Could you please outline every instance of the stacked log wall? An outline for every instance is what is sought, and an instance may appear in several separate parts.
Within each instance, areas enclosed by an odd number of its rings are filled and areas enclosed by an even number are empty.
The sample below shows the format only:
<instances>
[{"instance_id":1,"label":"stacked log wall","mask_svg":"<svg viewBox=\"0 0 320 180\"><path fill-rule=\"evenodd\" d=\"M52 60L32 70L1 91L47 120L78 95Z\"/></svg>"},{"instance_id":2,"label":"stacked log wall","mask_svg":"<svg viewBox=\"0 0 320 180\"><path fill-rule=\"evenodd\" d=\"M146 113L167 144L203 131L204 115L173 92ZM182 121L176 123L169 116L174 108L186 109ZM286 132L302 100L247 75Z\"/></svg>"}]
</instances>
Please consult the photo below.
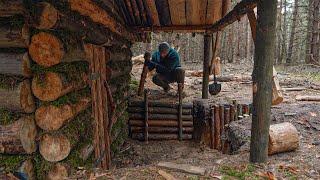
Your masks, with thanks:
<instances>
[{"instance_id":1,"label":"stacked log wall","mask_svg":"<svg viewBox=\"0 0 320 180\"><path fill-rule=\"evenodd\" d=\"M1 160L0 167L4 167L5 172L26 171L35 172L27 176L42 179L63 179L79 166L91 168L96 166L93 150L93 139L94 119L92 118L90 82L95 78L89 71L88 55L85 48L85 43L91 43L104 47L110 57L106 57L107 83L111 90L112 98L116 108L112 111L108 110L114 122L110 131L111 135L111 149L113 153L118 152L128 135L127 124L128 120L127 101L129 94L130 74L132 67L131 59L132 55L130 48L131 44L128 40L95 23L88 18L76 13L60 3L52 1L51 4L46 2L25 4L23 0L5 1L0 2L1 7L0 20L0 96L0 128L0 146ZM6 6L10 5L9 9L2 11L2 2ZM20 137L30 131L28 139ZM114 106L108 102L108 109ZM24 121L29 122L26 126Z\"/></svg>"}]
</instances>

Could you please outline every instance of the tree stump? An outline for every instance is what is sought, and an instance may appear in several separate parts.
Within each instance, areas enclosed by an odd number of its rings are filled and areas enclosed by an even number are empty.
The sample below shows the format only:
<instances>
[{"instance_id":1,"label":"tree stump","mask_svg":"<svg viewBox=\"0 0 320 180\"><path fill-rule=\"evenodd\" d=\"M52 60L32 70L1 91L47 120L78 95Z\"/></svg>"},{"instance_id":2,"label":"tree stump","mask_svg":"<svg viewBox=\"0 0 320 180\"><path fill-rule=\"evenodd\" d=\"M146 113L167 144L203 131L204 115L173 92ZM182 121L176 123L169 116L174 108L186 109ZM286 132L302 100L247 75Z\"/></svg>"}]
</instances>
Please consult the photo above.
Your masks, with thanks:
<instances>
[{"instance_id":1,"label":"tree stump","mask_svg":"<svg viewBox=\"0 0 320 180\"><path fill-rule=\"evenodd\" d=\"M36 144L35 140L37 133L37 129L34 121L34 117L32 116L27 116L21 118L13 123L9 125L0 126L0 153L11 154L30 154L36 151Z\"/></svg>"}]
</instances>

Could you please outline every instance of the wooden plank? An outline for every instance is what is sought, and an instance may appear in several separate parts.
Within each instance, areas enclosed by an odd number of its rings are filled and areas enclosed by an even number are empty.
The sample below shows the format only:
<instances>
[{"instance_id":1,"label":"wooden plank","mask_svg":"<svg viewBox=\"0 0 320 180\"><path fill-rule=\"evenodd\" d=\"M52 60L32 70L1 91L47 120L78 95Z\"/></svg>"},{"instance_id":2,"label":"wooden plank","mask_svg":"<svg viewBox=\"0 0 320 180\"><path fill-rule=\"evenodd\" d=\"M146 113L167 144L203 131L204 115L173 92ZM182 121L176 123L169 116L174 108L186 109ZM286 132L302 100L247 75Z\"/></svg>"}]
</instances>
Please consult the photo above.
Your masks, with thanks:
<instances>
[{"instance_id":1,"label":"wooden plank","mask_svg":"<svg viewBox=\"0 0 320 180\"><path fill-rule=\"evenodd\" d=\"M178 164L170 162L162 162L158 163L158 166L163 168L167 168L173 170L178 170L178 171L192 174L201 175L205 175L206 169L204 168L193 166L192 166L189 164Z\"/></svg>"},{"instance_id":2,"label":"wooden plank","mask_svg":"<svg viewBox=\"0 0 320 180\"><path fill-rule=\"evenodd\" d=\"M136 19L136 25L142 25L142 21L140 17L140 12L138 8L138 6L136 0L131 0L131 4L135 19Z\"/></svg>"},{"instance_id":3,"label":"wooden plank","mask_svg":"<svg viewBox=\"0 0 320 180\"><path fill-rule=\"evenodd\" d=\"M142 0L136 0L139 10L141 18L142 24L144 25L148 25L149 27L151 23L150 22L149 20L148 22L147 13L145 9L144 4Z\"/></svg>"},{"instance_id":4,"label":"wooden plank","mask_svg":"<svg viewBox=\"0 0 320 180\"><path fill-rule=\"evenodd\" d=\"M207 0L187 0L186 3L186 12L187 18L186 16L187 25L200 25L205 23L206 15Z\"/></svg>"},{"instance_id":5,"label":"wooden plank","mask_svg":"<svg viewBox=\"0 0 320 180\"><path fill-rule=\"evenodd\" d=\"M170 10L171 20L173 25L186 25L186 0L168 0Z\"/></svg>"},{"instance_id":6,"label":"wooden plank","mask_svg":"<svg viewBox=\"0 0 320 180\"><path fill-rule=\"evenodd\" d=\"M168 0L156 0L155 2L159 17L160 24L163 26L168 26L172 25L171 20L170 11L169 7Z\"/></svg>"},{"instance_id":7,"label":"wooden plank","mask_svg":"<svg viewBox=\"0 0 320 180\"><path fill-rule=\"evenodd\" d=\"M212 25L213 24L222 17L222 1L220 0L208 0L207 10L206 19L206 23L204 24L210 25L210 24Z\"/></svg>"},{"instance_id":8,"label":"wooden plank","mask_svg":"<svg viewBox=\"0 0 320 180\"><path fill-rule=\"evenodd\" d=\"M160 26L159 16L158 13L155 2L153 1L155 0L143 0L146 8L150 17L151 17L152 22L152 26Z\"/></svg>"}]
</instances>

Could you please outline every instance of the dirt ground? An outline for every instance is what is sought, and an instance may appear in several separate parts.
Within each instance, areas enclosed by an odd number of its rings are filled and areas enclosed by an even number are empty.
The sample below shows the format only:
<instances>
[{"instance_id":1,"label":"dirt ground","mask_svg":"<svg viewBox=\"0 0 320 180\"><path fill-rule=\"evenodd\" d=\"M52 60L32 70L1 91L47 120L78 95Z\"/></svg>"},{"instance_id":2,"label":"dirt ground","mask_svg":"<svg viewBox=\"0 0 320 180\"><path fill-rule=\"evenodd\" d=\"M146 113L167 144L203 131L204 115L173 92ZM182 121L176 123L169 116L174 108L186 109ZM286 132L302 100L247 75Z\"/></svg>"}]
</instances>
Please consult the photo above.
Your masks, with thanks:
<instances>
[{"instance_id":1,"label":"dirt ground","mask_svg":"<svg viewBox=\"0 0 320 180\"><path fill-rule=\"evenodd\" d=\"M233 155L226 155L190 141L151 141L147 143L132 140L128 140L123 147L123 149L114 159L114 169L107 172L97 172L93 175L102 179L165 179L158 172L161 168L157 167L157 163L162 162L172 162L186 164L205 168L207 172L205 176L200 176L177 172L172 170L164 170L178 179L273 179L320 179L320 102L295 101L296 95L320 95L320 67L306 65L301 66L283 67L276 67L281 86L284 88L289 87L305 87L307 90L284 92L284 102L279 105L272 107L272 124L284 122L289 122L293 123L299 132L300 140L300 145L298 150L290 152L269 156L268 162L264 164L249 164L249 149L247 148L239 154ZM222 92L216 96L210 96L210 101L221 103L229 102L233 99L246 103L250 103L252 98L251 91L251 82L226 82L222 84ZM192 102L193 98L201 98L201 77L191 77L187 70L185 89L186 96L184 102ZM252 69L252 64L242 63L223 65L223 75L251 75ZM151 89L151 97L154 99L171 100L176 101L176 85L173 86L173 90L166 94L159 88L151 83L151 77L149 75L146 86ZM142 64L134 66L132 74L138 81L141 73ZM195 69L194 65L184 67L187 69ZM197 68L201 69L202 65L198 65Z\"/></svg>"}]
</instances>

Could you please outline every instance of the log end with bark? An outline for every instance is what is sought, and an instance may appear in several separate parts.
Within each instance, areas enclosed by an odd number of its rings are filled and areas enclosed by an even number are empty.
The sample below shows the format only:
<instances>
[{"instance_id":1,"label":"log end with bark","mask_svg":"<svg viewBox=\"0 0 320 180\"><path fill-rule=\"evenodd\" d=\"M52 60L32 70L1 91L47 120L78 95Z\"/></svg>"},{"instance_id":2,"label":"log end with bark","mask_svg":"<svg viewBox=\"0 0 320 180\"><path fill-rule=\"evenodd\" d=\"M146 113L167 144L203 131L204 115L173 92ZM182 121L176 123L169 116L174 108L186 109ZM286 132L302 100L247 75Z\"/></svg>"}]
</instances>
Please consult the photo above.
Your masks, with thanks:
<instances>
[{"instance_id":1,"label":"log end with bark","mask_svg":"<svg viewBox=\"0 0 320 180\"><path fill-rule=\"evenodd\" d=\"M37 3L35 7L35 14L33 18L34 20L35 18L34 27L35 27L39 29L50 29L54 27L58 20L58 12L54 7L54 6L49 3L45 2L39 2L41 3Z\"/></svg>"},{"instance_id":2,"label":"log end with bark","mask_svg":"<svg viewBox=\"0 0 320 180\"><path fill-rule=\"evenodd\" d=\"M77 103L73 104L66 104L59 107L53 105L43 106L42 106L36 110L35 117L36 122L39 127L44 130L48 131L52 131L60 129L62 126L71 120L82 111L86 109L90 104L91 100L92 99L88 97L84 97L80 99L79 99Z\"/></svg>"},{"instance_id":3,"label":"log end with bark","mask_svg":"<svg viewBox=\"0 0 320 180\"><path fill-rule=\"evenodd\" d=\"M71 144L68 138L63 135L57 135L45 134L41 137L40 141L39 148L40 153L44 159L50 162L57 162L62 160L66 158L69 154L71 150Z\"/></svg>"},{"instance_id":4,"label":"log end with bark","mask_svg":"<svg viewBox=\"0 0 320 180\"><path fill-rule=\"evenodd\" d=\"M275 124L270 126L269 136L269 140L268 153L270 155L282 152L286 152L294 150L298 148L299 146L299 135L297 130L294 125L288 122L284 122L286 123Z\"/></svg>"},{"instance_id":5,"label":"log end with bark","mask_svg":"<svg viewBox=\"0 0 320 180\"><path fill-rule=\"evenodd\" d=\"M35 171L33 161L31 159L27 159L29 160L24 161L21 165L18 170L19 173L23 173L27 178L28 179L35 179Z\"/></svg>"},{"instance_id":6,"label":"log end with bark","mask_svg":"<svg viewBox=\"0 0 320 180\"><path fill-rule=\"evenodd\" d=\"M47 175L46 179L51 180L57 180L68 179L69 173L69 169L66 165L61 163L56 163L58 164L55 164L51 170L50 169Z\"/></svg>"},{"instance_id":7,"label":"log end with bark","mask_svg":"<svg viewBox=\"0 0 320 180\"><path fill-rule=\"evenodd\" d=\"M30 113L34 112L36 107L35 104L35 100L31 90L31 84L29 80L24 80L21 85L20 94L20 101L22 108L26 113Z\"/></svg>"},{"instance_id":8,"label":"log end with bark","mask_svg":"<svg viewBox=\"0 0 320 180\"><path fill-rule=\"evenodd\" d=\"M37 130L36 125L34 121L34 117L32 116L26 116L24 117L23 117L11 124L3 126L0 126L0 153L11 154L30 154L36 151L37 148L35 139L37 134Z\"/></svg>"},{"instance_id":9,"label":"log end with bark","mask_svg":"<svg viewBox=\"0 0 320 180\"><path fill-rule=\"evenodd\" d=\"M55 36L49 33L41 32L31 37L31 43L29 47L29 53L32 59L38 64L45 67L49 67L60 63L65 53L63 44L60 39L59 39Z\"/></svg>"},{"instance_id":10,"label":"log end with bark","mask_svg":"<svg viewBox=\"0 0 320 180\"><path fill-rule=\"evenodd\" d=\"M67 76L58 73L48 72L44 74L41 74L33 78L32 85L32 90L35 96L41 100L44 101L53 101L66 94L72 91L74 91L82 88L86 86L84 84L85 78L82 74L78 76L84 77L80 80L67 80ZM83 82L78 82L81 81Z\"/></svg>"}]
</instances>

